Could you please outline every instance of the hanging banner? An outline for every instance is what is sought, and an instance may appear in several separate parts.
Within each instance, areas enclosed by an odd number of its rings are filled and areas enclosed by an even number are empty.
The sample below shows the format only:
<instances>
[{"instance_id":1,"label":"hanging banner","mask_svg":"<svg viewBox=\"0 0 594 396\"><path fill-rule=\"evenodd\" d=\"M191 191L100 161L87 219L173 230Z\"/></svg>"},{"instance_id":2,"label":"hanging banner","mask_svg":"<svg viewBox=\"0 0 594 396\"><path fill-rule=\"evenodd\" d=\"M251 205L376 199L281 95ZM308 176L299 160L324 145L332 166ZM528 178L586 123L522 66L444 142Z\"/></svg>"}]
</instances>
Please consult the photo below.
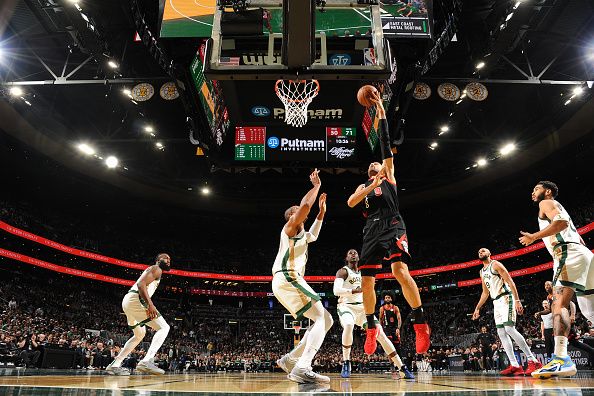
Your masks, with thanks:
<instances>
[{"instance_id":1,"label":"hanging banner","mask_svg":"<svg viewBox=\"0 0 594 396\"><path fill-rule=\"evenodd\" d=\"M438 94L441 98L447 101L456 101L460 98L461 94L460 90L455 84L449 83L442 83L437 87Z\"/></svg>"}]
</instances>

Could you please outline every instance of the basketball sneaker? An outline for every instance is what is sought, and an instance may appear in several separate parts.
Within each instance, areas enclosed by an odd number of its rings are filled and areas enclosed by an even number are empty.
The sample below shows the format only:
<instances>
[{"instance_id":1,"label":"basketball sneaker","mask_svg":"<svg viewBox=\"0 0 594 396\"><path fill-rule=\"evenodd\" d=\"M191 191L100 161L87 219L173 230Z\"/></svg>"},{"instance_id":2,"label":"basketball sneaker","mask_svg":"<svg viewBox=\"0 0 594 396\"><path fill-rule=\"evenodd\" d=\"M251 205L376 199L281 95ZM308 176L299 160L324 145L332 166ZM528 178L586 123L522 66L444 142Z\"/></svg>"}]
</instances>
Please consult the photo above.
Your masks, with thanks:
<instances>
[{"instance_id":1,"label":"basketball sneaker","mask_svg":"<svg viewBox=\"0 0 594 396\"><path fill-rule=\"evenodd\" d=\"M417 354L425 354L428 350L430 346L430 338L431 330L428 324L424 323L420 324L415 324L413 325L416 336L416 350Z\"/></svg>"},{"instance_id":2,"label":"basketball sneaker","mask_svg":"<svg viewBox=\"0 0 594 396\"><path fill-rule=\"evenodd\" d=\"M296 360L291 359L289 355L290 354L286 354L276 361L276 364L284 371L288 374L292 371L296 364Z\"/></svg>"},{"instance_id":3,"label":"basketball sneaker","mask_svg":"<svg viewBox=\"0 0 594 396\"><path fill-rule=\"evenodd\" d=\"M410 379L414 380L415 378L415 376L409 370L406 365L403 365L400 370L402 371L404 380L405 379Z\"/></svg>"},{"instance_id":4,"label":"basketball sneaker","mask_svg":"<svg viewBox=\"0 0 594 396\"><path fill-rule=\"evenodd\" d=\"M316 373L310 368L302 368L295 366L292 371L288 374L287 378L292 381L300 384L311 383L318 383L325 384L330 383L330 378Z\"/></svg>"},{"instance_id":5,"label":"basketball sneaker","mask_svg":"<svg viewBox=\"0 0 594 396\"><path fill-rule=\"evenodd\" d=\"M114 367L112 366L113 362L111 364L107 366L105 370L109 375L122 376L129 376L131 371L127 368L121 367Z\"/></svg>"},{"instance_id":6,"label":"basketball sneaker","mask_svg":"<svg viewBox=\"0 0 594 396\"><path fill-rule=\"evenodd\" d=\"M137 364L136 369L136 371L143 373L158 375L162 375L166 372L165 371L156 366L153 361L141 361Z\"/></svg>"},{"instance_id":7,"label":"basketball sneaker","mask_svg":"<svg viewBox=\"0 0 594 396\"><path fill-rule=\"evenodd\" d=\"M578 372L575 364L574 364L569 356L563 357L563 358L553 355L551 359L547 364L531 373L532 377L537 378L564 377L569 377L574 375Z\"/></svg>"},{"instance_id":8,"label":"basketball sneaker","mask_svg":"<svg viewBox=\"0 0 594 396\"><path fill-rule=\"evenodd\" d=\"M341 375L342 378L350 378L351 372L351 363L348 359L347 361L344 361L342 366Z\"/></svg>"},{"instance_id":9,"label":"basketball sneaker","mask_svg":"<svg viewBox=\"0 0 594 396\"><path fill-rule=\"evenodd\" d=\"M522 367L520 366L514 366L510 365L505 369L500 372L500 375L506 376L510 376L523 375L524 371Z\"/></svg>"},{"instance_id":10,"label":"basketball sneaker","mask_svg":"<svg viewBox=\"0 0 594 396\"><path fill-rule=\"evenodd\" d=\"M535 371L541 368L542 368L542 364L538 361L529 361L527 367L524 371L524 375L529 376Z\"/></svg>"},{"instance_id":11,"label":"basketball sneaker","mask_svg":"<svg viewBox=\"0 0 594 396\"><path fill-rule=\"evenodd\" d=\"M375 328L371 329L368 328L366 331L366 338L364 346L364 351L367 355L371 355L374 354L377 348L377 337L379 334L379 327L376 326Z\"/></svg>"}]
</instances>

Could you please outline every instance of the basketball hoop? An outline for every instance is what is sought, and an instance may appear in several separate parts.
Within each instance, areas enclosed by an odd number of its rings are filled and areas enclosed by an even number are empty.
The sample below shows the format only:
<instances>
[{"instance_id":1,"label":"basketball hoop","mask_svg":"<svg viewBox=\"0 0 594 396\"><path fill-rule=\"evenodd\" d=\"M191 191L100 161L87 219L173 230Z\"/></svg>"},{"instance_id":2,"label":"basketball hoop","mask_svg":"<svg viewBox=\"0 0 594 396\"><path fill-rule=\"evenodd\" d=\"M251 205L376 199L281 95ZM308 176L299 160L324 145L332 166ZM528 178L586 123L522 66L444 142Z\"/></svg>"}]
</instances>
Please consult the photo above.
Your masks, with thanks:
<instances>
[{"instance_id":1,"label":"basketball hoop","mask_svg":"<svg viewBox=\"0 0 594 396\"><path fill-rule=\"evenodd\" d=\"M307 110L309 105L313 99L319 93L320 87L318 81L314 79L312 80L277 80L275 87L276 94L283 103L285 107L285 122L290 125L296 127L302 127L307 123L308 117Z\"/></svg>"}]
</instances>

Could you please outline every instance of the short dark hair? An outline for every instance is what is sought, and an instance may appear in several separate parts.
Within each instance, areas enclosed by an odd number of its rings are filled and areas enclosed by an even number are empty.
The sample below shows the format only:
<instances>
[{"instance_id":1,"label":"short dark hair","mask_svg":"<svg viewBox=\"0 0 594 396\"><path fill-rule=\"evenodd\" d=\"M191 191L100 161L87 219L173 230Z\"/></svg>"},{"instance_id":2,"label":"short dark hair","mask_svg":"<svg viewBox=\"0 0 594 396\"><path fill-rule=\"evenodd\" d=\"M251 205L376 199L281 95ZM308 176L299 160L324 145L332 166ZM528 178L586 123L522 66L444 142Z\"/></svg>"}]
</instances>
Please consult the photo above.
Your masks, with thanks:
<instances>
[{"instance_id":1,"label":"short dark hair","mask_svg":"<svg viewBox=\"0 0 594 396\"><path fill-rule=\"evenodd\" d=\"M556 198L558 193L558 189L557 185L553 182L549 181L540 181L536 184L544 186L543 187L543 188L551 190L553 198Z\"/></svg>"},{"instance_id":2,"label":"short dark hair","mask_svg":"<svg viewBox=\"0 0 594 396\"><path fill-rule=\"evenodd\" d=\"M169 256L169 254L167 253L160 253L156 255L153 261L154 262L156 263L157 262L162 258L160 257L167 255L165 256Z\"/></svg>"}]
</instances>

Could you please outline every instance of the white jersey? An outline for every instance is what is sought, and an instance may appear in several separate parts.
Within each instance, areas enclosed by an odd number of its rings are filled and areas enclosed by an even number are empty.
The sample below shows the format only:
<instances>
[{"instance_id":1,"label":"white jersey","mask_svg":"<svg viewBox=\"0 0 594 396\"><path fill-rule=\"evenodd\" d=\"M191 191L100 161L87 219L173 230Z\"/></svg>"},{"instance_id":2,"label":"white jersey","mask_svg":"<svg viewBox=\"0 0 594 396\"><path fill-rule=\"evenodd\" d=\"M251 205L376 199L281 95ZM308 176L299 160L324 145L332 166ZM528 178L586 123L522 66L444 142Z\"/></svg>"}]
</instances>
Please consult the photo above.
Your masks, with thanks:
<instances>
[{"instance_id":1,"label":"white jersey","mask_svg":"<svg viewBox=\"0 0 594 396\"><path fill-rule=\"evenodd\" d=\"M360 271L356 273L347 266L342 267L347 271L347 277L344 281L343 288L351 290L358 288L361 288L361 275ZM363 293L357 293L339 297L338 304L363 304Z\"/></svg>"},{"instance_id":2,"label":"white jersey","mask_svg":"<svg viewBox=\"0 0 594 396\"><path fill-rule=\"evenodd\" d=\"M575 227L568 213L559 202L555 201L554 202L561 215L561 217L568 220L568 227L556 234L549 237L543 238L543 241L550 254L553 255L553 250L558 244L565 243L573 243L582 244L582 240ZM542 230L549 226L551 222L546 217L542 220L539 216L538 221L540 230Z\"/></svg>"},{"instance_id":3,"label":"white jersey","mask_svg":"<svg viewBox=\"0 0 594 396\"><path fill-rule=\"evenodd\" d=\"M552 329L553 327L553 314L551 313L545 315L541 315L541 318L545 329Z\"/></svg>"},{"instance_id":4,"label":"white jersey","mask_svg":"<svg viewBox=\"0 0 594 396\"><path fill-rule=\"evenodd\" d=\"M485 285L489 291L491 298L495 300L503 295L510 293L510 288L508 284L504 282L500 275L493 269L493 265L494 261L491 261L488 265L484 267L480 270L480 274L482 281Z\"/></svg>"},{"instance_id":5,"label":"white jersey","mask_svg":"<svg viewBox=\"0 0 594 396\"><path fill-rule=\"evenodd\" d=\"M160 278L156 279L148 285L147 290L149 297L152 297L156 290L160 282ZM131 287L130 292L137 293L138 293L138 281L141 279L139 278L135 284ZM143 273L143 275L152 268L153 267L148 267Z\"/></svg>"},{"instance_id":6,"label":"white jersey","mask_svg":"<svg viewBox=\"0 0 594 396\"><path fill-rule=\"evenodd\" d=\"M295 237L289 237L283 228L280 235L280 243L279 248L272 270L273 275L280 271L293 271L302 276L304 275L308 256L308 243L314 241L315 239L310 232L305 232L305 230L301 230Z\"/></svg>"}]
</instances>

